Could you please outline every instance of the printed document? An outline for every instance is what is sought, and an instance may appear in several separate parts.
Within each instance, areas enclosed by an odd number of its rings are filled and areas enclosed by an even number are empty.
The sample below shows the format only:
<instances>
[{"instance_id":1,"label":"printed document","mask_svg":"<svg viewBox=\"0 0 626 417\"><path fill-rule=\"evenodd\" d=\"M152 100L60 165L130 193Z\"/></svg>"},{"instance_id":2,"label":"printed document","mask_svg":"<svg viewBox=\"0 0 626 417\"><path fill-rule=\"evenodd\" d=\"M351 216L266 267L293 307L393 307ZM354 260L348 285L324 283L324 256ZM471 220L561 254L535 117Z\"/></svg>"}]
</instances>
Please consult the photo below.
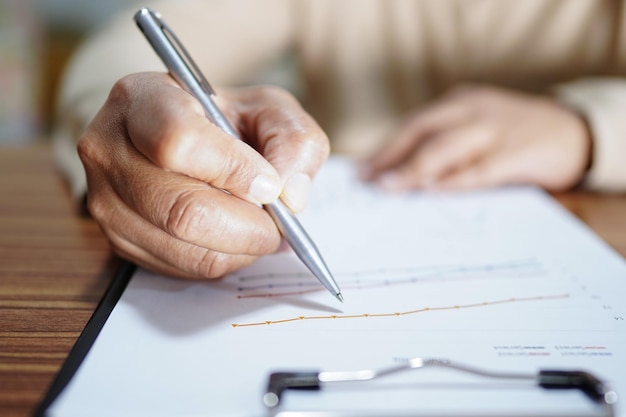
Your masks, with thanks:
<instances>
[{"instance_id":1,"label":"printed document","mask_svg":"<svg viewBox=\"0 0 626 417\"><path fill-rule=\"evenodd\" d=\"M51 416L266 416L262 398L270 372L278 370L347 370L376 369L400 363L414 357L443 358L492 371L534 373L541 369L583 369L598 375L626 399L626 264L623 258L544 192L530 186L451 194L422 191L394 196L358 181L351 160L331 158L316 178L308 207L299 217L325 258L345 298L343 305L331 296L291 252L265 256L250 266L219 280L207 282L177 280L137 270L79 370L49 411ZM410 371L396 377L332 391L292 393L285 406L328 409L341 408L363 414L392 407L398 415L408 415L410 407L435 415L501 415L506 414L593 415L594 410L578 392L542 392L528 384L477 377L440 369ZM625 408L617 403L618 416L626 416Z\"/></svg>"}]
</instances>

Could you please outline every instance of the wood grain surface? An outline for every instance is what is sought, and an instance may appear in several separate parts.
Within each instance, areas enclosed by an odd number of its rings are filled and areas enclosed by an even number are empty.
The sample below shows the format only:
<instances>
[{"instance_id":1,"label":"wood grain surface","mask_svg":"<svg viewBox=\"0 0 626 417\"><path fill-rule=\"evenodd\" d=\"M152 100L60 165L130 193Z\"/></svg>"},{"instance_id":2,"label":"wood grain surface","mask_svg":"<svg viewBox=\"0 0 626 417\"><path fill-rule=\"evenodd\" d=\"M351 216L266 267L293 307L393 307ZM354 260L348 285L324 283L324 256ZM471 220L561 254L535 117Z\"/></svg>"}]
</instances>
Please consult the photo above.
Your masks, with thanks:
<instances>
[{"instance_id":1,"label":"wood grain surface","mask_svg":"<svg viewBox=\"0 0 626 417\"><path fill-rule=\"evenodd\" d=\"M120 262L111 252L107 243L94 221L80 214L76 203L56 169L50 148L43 144L22 148L0 148L0 416L7 417L30 416L42 398L104 292ZM618 251L626 256L626 197L615 195L599 195L587 192L571 192L554 196L566 207L585 222Z\"/></svg>"},{"instance_id":2,"label":"wood grain surface","mask_svg":"<svg viewBox=\"0 0 626 417\"><path fill-rule=\"evenodd\" d=\"M78 207L56 169L50 149L42 145L26 148L0 148L0 417L30 416L46 391L105 290L119 262L112 256L107 243L94 221L79 214Z\"/></svg>"}]
</instances>

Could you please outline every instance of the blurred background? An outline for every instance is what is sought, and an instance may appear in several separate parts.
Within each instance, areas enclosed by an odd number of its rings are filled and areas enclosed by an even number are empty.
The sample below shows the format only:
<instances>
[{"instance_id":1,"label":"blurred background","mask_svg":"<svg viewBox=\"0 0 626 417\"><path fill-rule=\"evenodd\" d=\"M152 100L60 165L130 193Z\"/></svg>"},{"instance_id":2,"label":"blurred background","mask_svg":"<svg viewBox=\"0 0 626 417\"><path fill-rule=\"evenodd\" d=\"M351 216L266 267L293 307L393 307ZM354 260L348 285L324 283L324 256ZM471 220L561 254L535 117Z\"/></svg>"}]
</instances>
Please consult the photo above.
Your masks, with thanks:
<instances>
[{"instance_id":1,"label":"blurred background","mask_svg":"<svg viewBox=\"0 0 626 417\"><path fill-rule=\"evenodd\" d=\"M54 101L60 76L67 61L73 51L86 35L100 26L120 8L129 4L129 0L0 0L0 146L26 144L48 137L53 118Z\"/></svg>"}]
</instances>

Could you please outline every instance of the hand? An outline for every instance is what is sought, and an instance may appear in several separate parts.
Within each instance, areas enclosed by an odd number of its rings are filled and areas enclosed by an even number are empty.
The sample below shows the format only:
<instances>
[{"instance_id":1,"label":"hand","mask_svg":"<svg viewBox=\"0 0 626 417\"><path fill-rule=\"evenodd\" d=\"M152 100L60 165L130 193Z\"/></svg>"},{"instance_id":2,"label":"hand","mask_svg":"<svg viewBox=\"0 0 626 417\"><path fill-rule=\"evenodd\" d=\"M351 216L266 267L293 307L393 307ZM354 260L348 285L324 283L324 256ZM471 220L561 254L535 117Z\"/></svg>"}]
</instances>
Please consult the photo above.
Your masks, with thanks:
<instances>
[{"instance_id":1,"label":"hand","mask_svg":"<svg viewBox=\"0 0 626 417\"><path fill-rule=\"evenodd\" d=\"M523 183L535 184L550 190L564 190L577 184L582 178L589 164L591 149L591 138L586 123L579 115L548 97L529 95L495 88L475 86L456 89L429 108L413 113L396 134L390 144L362 165L362 178L377 182L385 189L401 191L417 188L456 189L469 189Z\"/></svg>"},{"instance_id":2,"label":"hand","mask_svg":"<svg viewBox=\"0 0 626 417\"><path fill-rule=\"evenodd\" d=\"M155 272L186 278L215 278L249 264L259 256L276 251L282 240L272 218L258 205L273 201L282 194L282 200L295 211L303 209L310 182L330 151L327 138L314 121L287 92L272 88L257 88L220 92L218 104L249 144L233 139L207 119L200 104L165 74L143 73L125 77L114 86L106 102L80 139L78 151L86 172L88 184L88 208L119 255Z\"/></svg>"}]
</instances>

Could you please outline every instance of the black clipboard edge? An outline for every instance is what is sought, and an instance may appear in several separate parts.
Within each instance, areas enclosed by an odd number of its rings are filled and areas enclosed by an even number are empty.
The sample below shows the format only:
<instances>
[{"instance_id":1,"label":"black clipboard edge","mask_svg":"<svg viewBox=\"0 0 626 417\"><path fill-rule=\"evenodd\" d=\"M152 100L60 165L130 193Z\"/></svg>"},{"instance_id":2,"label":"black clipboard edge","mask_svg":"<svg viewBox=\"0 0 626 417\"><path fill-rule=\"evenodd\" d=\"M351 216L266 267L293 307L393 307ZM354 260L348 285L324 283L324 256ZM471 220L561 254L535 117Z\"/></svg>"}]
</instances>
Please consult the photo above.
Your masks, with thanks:
<instances>
[{"instance_id":1,"label":"black clipboard edge","mask_svg":"<svg viewBox=\"0 0 626 417\"><path fill-rule=\"evenodd\" d=\"M136 269L135 265L126 261L121 264L99 303L68 355L60 370L51 384L45 396L36 409L33 415L35 417L45 417L48 409L53 402L65 388L73 377L91 348L115 306L119 300Z\"/></svg>"}]
</instances>

